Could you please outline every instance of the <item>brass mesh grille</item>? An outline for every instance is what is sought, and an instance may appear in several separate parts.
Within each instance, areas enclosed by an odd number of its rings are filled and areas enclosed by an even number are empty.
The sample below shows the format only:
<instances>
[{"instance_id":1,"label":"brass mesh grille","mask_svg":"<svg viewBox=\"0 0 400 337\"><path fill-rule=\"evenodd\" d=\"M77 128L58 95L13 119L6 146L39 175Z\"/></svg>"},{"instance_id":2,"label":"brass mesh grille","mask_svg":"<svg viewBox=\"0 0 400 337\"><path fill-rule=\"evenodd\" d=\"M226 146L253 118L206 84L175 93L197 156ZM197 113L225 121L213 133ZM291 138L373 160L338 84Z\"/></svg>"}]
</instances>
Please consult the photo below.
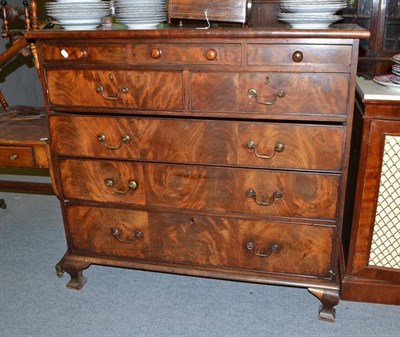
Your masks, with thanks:
<instances>
[{"instance_id":1,"label":"brass mesh grille","mask_svg":"<svg viewBox=\"0 0 400 337\"><path fill-rule=\"evenodd\" d=\"M400 136L385 136L385 144L379 193L370 254L369 265L374 266L400 269Z\"/></svg>"}]
</instances>

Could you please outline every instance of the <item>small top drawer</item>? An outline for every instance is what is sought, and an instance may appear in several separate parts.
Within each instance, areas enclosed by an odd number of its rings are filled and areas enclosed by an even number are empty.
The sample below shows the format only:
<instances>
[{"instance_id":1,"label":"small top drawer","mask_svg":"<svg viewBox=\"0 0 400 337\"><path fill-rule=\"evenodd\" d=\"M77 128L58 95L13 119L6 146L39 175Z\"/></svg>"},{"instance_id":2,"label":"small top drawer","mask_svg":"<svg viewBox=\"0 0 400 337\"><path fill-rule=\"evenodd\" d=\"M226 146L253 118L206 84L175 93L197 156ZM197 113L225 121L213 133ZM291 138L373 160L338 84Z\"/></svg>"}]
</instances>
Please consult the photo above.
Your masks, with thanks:
<instances>
[{"instance_id":1,"label":"small top drawer","mask_svg":"<svg viewBox=\"0 0 400 337\"><path fill-rule=\"evenodd\" d=\"M241 65L241 44L198 44L194 45L190 44L139 44L132 47L133 61L134 64L162 63L163 64L202 64L235 65Z\"/></svg>"},{"instance_id":2,"label":"small top drawer","mask_svg":"<svg viewBox=\"0 0 400 337\"><path fill-rule=\"evenodd\" d=\"M80 61L83 63L90 62L113 63L125 63L127 60L127 49L125 45L121 44L97 45L83 44L85 45L47 45L41 49L42 53L42 57L44 61Z\"/></svg>"},{"instance_id":3,"label":"small top drawer","mask_svg":"<svg viewBox=\"0 0 400 337\"><path fill-rule=\"evenodd\" d=\"M254 66L261 65L277 65L304 64L308 65L312 64L319 65L338 65L351 66L352 46L348 45L309 45L295 44L297 45L285 44L251 44L248 46L247 61L248 65Z\"/></svg>"}]
</instances>

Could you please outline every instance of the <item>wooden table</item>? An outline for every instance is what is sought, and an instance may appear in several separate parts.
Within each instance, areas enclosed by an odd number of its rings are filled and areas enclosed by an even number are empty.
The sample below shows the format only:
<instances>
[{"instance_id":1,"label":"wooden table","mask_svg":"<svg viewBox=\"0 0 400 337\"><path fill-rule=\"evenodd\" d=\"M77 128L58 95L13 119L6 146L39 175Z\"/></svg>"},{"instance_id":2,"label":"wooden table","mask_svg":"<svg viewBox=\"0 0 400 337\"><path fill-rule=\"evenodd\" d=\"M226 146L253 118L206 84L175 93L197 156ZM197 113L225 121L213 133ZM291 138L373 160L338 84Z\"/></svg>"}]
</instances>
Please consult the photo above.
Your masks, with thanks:
<instances>
[{"instance_id":1,"label":"wooden table","mask_svg":"<svg viewBox=\"0 0 400 337\"><path fill-rule=\"evenodd\" d=\"M48 138L49 134L48 129L47 118L45 115L33 114L24 115L15 110L11 109L10 111L0 114L0 167L3 172L6 167L8 174L10 168L22 173L26 172L28 174L33 170L42 172L42 174L48 174ZM21 191L35 193L52 194L52 188L50 183L20 181L0 180L0 191ZM4 199L0 199L0 207L5 209L6 205Z\"/></svg>"}]
</instances>

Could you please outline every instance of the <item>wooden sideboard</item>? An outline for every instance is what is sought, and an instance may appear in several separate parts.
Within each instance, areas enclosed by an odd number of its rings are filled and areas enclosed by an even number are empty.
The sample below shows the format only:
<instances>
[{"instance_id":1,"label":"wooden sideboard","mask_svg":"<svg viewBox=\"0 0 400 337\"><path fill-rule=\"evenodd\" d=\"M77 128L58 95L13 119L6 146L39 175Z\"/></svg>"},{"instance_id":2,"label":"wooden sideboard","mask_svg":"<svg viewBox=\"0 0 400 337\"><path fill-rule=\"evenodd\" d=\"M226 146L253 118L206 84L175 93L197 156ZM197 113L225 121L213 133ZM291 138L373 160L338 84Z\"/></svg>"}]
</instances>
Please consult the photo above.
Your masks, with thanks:
<instances>
[{"instance_id":1,"label":"wooden sideboard","mask_svg":"<svg viewBox=\"0 0 400 337\"><path fill-rule=\"evenodd\" d=\"M24 173L28 174L32 171L26 172L31 169L41 170L48 174L49 161L48 146L49 133L47 117L32 113L24 115L20 108L10 108L10 111L0 114L0 169L0 173L4 173L9 168L23 170ZM52 194L52 187L49 183L29 182L21 180L0 180L0 191L17 191ZM0 207L5 209L6 205L4 199L0 199Z\"/></svg>"},{"instance_id":2,"label":"wooden sideboard","mask_svg":"<svg viewBox=\"0 0 400 337\"><path fill-rule=\"evenodd\" d=\"M400 196L400 89L388 89L370 81L359 79L357 88L356 117L361 120L361 152L357 152L358 174L353 220L351 233L343 232L344 236L345 268L342 282L341 299L349 300L400 305L400 208L399 204Z\"/></svg>"},{"instance_id":3,"label":"wooden sideboard","mask_svg":"<svg viewBox=\"0 0 400 337\"><path fill-rule=\"evenodd\" d=\"M37 46L50 128L50 146L54 188L61 202L68 250L56 267L58 274L70 273L68 288L81 289L87 281L81 271L94 264L306 288L322 302L319 318L335 320L335 306L339 300L339 281L338 264L345 197L359 39L370 35L355 25L340 29L311 30L224 28L206 30L170 28L140 31L29 31L25 37Z\"/></svg>"}]
</instances>

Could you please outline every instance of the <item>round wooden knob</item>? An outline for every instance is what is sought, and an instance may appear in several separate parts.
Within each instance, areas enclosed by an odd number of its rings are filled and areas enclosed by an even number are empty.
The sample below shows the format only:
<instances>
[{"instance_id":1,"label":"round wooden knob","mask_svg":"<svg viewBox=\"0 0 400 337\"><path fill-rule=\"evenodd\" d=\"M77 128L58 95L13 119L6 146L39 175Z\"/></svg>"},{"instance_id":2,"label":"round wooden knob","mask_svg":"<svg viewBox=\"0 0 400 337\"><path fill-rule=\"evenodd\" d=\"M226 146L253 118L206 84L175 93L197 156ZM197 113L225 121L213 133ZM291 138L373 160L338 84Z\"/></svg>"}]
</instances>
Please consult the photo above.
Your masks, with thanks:
<instances>
[{"instance_id":1,"label":"round wooden knob","mask_svg":"<svg viewBox=\"0 0 400 337\"><path fill-rule=\"evenodd\" d=\"M301 62L303 59L303 53L300 51L295 51L292 56L292 60L295 62Z\"/></svg>"},{"instance_id":2,"label":"round wooden knob","mask_svg":"<svg viewBox=\"0 0 400 337\"><path fill-rule=\"evenodd\" d=\"M155 59L159 59L162 55L162 50L161 50L157 48L153 48L151 52L151 57Z\"/></svg>"},{"instance_id":3,"label":"round wooden knob","mask_svg":"<svg viewBox=\"0 0 400 337\"><path fill-rule=\"evenodd\" d=\"M86 50L80 50L82 49L76 51L76 58L79 59L83 59L87 58L88 55Z\"/></svg>"},{"instance_id":4,"label":"round wooden knob","mask_svg":"<svg viewBox=\"0 0 400 337\"><path fill-rule=\"evenodd\" d=\"M207 60L210 60L211 61L216 59L218 54L217 55L217 51L213 49L211 49L207 51L206 56Z\"/></svg>"}]
</instances>

